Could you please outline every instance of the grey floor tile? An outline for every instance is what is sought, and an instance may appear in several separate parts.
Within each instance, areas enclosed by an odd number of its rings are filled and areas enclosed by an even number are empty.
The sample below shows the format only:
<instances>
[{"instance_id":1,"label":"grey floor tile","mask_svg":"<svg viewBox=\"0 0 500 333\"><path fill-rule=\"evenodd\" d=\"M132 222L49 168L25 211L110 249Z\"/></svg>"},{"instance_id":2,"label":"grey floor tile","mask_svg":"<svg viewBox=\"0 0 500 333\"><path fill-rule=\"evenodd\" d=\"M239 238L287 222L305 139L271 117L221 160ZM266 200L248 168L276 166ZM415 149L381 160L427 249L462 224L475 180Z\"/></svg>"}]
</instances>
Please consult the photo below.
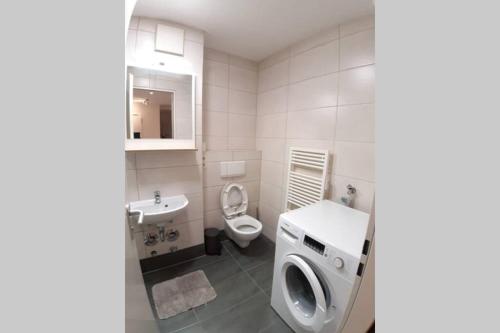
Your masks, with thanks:
<instances>
[{"instance_id":1,"label":"grey floor tile","mask_svg":"<svg viewBox=\"0 0 500 333\"><path fill-rule=\"evenodd\" d=\"M213 285L233 276L234 275L243 271L234 259L229 257L224 260L205 266L199 269L203 270L211 284Z\"/></svg>"},{"instance_id":2,"label":"grey floor tile","mask_svg":"<svg viewBox=\"0 0 500 333\"><path fill-rule=\"evenodd\" d=\"M176 333L206 333L206 331L202 328L200 324L196 324L182 329L175 332Z\"/></svg>"},{"instance_id":3,"label":"grey floor tile","mask_svg":"<svg viewBox=\"0 0 500 333\"><path fill-rule=\"evenodd\" d=\"M222 332L232 333L236 332L243 333L256 333L263 329L271 326L277 320L277 316L271 308L269 304L269 299L261 292L246 301L215 317L200 323L205 332L210 333L224 333Z\"/></svg>"},{"instance_id":4,"label":"grey floor tile","mask_svg":"<svg viewBox=\"0 0 500 333\"><path fill-rule=\"evenodd\" d=\"M197 270L205 266L219 262L231 258L227 250L223 249L220 256L205 256L194 259L189 261L166 267L162 269L150 272L143 274L144 281L147 287L151 287L155 284L164 281L189 273Z\"/></svg>"},{"instance_id":5,"label":"grey floor tile","mask_svg":"<svg viewBox=\"0 0 500 333\"><path fill-rule=\"evenodd\" d=\"M274 266L274 260L270 260L256 267L249 269L248 273L257 284L261 288L269 295L268 291L270 291L272 287L273 274Z\"/></svg>"},{"instance_id":6,"label":"grey floor tile","mask_svg":"<svg viewBox=\"0 0 500 333\"><path fill-rule=\"evenodd\" d=\"M188 311L184 312L170 318L161 320L157 318L157 322L161 333L171 332L196 323L198 321L195 315L193 309Z\"/></svg>"},{"instance_id":7,"label":"grey floor tile","mask_svg":"<svg viewBox=\"0 0 500 333\"><path fill-rule=\"evenodd\" d=\"M237 304L260 292L259 288L254 284L245 272L239 273L212 285L216 292L217 296L214 300L206 304L196 308L194 310L199 320L206 320L227 310Z\"/></svg>"},{"instance_id":8,"label":"grey floor tile","mask_svg":"<svg viewBox=\"0 0 500 333\"><path fill-rule=\"evenodd\" d=\"M282 319L277 316L277 317L270 326L267 327L259 331L259 333L294 333L294 331L288 326L285 323Z\"/></svg>"},{"instance_id":9,"label":"grey floor tile","mask_svg":"<svg viewBox=\"0 0 500 333\"><path fill-rule=\"evenodd\" d=\"M263 263L274 259L275 247L274 243L273 243L262 235L257 238L258 239L253 240L247 248L241 248L232 241L228 240L223 242L223 245L227 251L229 251L242 267L243 269L247 270L252 268Z\"/></svg>"}]
</instances>

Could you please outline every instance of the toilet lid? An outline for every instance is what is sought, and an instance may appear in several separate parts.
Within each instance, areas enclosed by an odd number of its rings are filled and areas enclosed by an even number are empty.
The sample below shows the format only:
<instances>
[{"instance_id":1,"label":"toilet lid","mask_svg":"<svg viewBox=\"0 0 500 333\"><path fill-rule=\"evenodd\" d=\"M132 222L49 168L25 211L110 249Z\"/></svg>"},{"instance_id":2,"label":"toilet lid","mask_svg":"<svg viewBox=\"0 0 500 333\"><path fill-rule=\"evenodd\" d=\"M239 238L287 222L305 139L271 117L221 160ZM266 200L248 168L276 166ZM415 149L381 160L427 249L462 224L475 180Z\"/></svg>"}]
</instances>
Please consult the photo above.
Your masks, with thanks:
<instances>
[{"instance_id":1,"label":"toilet lid","mask_svg":"<svg viewBox=\"0 0 500 333\"><path fill-rule=\"evenodd\" d=\"M235 183L229 183L224 186L221 192L221 204L224 215L229 218L242 214L246 214L247 209L248 205L248 198L247 193L243 186L239 184Z\"/></svg>"}]
</instances>

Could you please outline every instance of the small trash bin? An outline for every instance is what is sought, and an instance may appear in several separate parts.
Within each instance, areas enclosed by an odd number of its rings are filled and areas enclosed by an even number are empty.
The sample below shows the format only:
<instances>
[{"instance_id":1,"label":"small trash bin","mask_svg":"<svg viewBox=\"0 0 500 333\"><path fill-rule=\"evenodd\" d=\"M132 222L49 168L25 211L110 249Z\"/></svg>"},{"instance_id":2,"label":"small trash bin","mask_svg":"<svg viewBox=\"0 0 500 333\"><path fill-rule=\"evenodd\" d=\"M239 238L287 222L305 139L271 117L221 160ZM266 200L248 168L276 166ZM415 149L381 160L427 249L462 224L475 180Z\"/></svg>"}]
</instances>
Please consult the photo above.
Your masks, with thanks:
<instances>
[{"instance_id":1,"label":"small trash bin","mask_svg":"<svg viewBox=\"0 0 500 333\"><path fill-rule=\"evenodd\" d=\"M219 230L215 228L209 228L204 230L205 251L207 255L220 255L222 246L219 236Z\"/></svg>"}]
</instances>

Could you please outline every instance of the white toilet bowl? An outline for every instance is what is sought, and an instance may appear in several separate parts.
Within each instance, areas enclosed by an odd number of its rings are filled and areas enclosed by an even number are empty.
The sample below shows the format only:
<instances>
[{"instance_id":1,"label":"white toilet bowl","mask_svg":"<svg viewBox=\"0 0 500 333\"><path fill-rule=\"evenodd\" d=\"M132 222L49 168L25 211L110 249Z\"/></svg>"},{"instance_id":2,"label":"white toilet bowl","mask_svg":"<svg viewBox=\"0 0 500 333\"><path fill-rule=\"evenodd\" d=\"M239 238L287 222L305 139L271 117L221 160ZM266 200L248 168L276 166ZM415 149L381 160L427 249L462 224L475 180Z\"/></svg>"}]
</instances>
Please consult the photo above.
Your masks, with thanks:
<instances>
[{"instance_id":1,"label":"white toilet bowl","mask_svg":"<svg viewBox=\"0 0 500 333\"><path fill-rule=\"evenodd\" d=\"M234 183L230 183L225 185L221 192L221 206L224 214L225 226L225 234L239 246L243 248L247 247L249 243L260 235L262 231L262 224L256 219L246 214L248 203L248 197L246 191L242 185Z\"/></svg>"}]
</instances>

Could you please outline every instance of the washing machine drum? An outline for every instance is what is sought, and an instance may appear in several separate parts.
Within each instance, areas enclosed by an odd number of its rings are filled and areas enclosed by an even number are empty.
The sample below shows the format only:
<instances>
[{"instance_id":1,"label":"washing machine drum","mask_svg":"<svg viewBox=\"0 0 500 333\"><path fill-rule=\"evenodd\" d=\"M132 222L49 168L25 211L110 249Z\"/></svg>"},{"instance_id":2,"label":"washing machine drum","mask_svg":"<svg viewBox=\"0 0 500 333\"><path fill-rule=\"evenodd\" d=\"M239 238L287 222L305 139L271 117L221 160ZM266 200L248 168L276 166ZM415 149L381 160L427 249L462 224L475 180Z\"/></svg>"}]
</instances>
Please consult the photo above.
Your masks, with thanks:
<instances>
[{"instance_id":1,"label":"washing machine drum","mask_svg":"<svg viewBox=\"0 0 500 333\"><path fill-rule=\"evenodd\" d=\"M281 277L281 281L282 291L288 308L299 325L307 330L318 332L323 328L327 315L327 310L330 304L330 294L325 284L315 272L311 265L298 255L291 254L285 257L282 262Z\"/></svg>"},{"instance_id":2,"label":"washing machine drum","mask_svg":"<svg viewBox=\"0 0 500 333\"><path fill-rule=\"evenodd\" d=\"M247 193L245 189L242 185L235 183L230 183L225 185L221 192L221 196L220 199L223 212L225 216L229 218L240 215L246 214L248 206L248 197Z\"/></svg>"}]
</instances>

